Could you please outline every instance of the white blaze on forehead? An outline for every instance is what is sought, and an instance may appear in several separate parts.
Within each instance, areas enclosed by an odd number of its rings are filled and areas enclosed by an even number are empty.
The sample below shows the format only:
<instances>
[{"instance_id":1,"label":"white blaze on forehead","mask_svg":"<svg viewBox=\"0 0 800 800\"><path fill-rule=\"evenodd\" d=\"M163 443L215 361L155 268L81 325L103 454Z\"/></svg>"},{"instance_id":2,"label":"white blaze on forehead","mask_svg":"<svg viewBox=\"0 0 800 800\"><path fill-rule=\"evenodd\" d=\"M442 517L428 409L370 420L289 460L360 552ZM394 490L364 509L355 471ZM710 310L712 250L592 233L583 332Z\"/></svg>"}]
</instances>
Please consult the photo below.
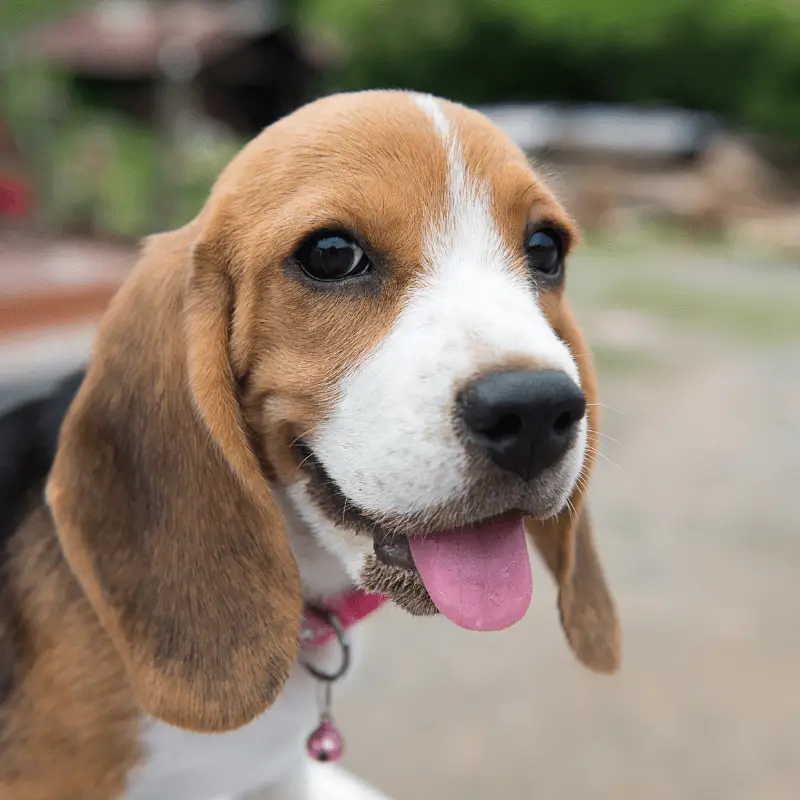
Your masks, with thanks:
<instances>
[{"instance_id":1,"label":"white blaze on forehead","mask_svg":"<svg viewBox=\"0 0 800 800\"><path fill-rule=\"evenodd\" d=\"M309 439L312 447L342 492L362 509L373 514L414 513L452 502L469 492L466 454L454 426L455 401L458 390L481 374L519 359L541 368L561 369L579 383L578 369L565 344L555 334L539 306L533 287L513 261L520 257L502 237L492 211L491 186L478 184L469 172L455 128L448 119L440 102L430 96L415 96L418 107L430 118L447 153L447 207L424 230L423 261L419 283L412 289L388 336L341 381L339 400L331 415ZM584 424L566 473L574 484L583 463L586 428ZM573 488L565 485L564 496Z\"/></svg>"},{"instance_id":2,"label":"white blaze on forehead","mask_svg":"<svg viewBox=\"0 0 800 800\"><path fill-rule=\"evenodd\" d=\"M461 273L468 279L467 271L486 275L501 273L515 283L518 291L530 293L531 287L518 272L516 276L509 266L512 255L503 241L492 213L488 186L476 184L469 175L458 137L444 113L439 102L433 97L423 95L415 98L418 105L431 119L447 152L448 207L443 219L432 220L424 242L423 257L431 277L436 280L455 272Z\"/></svg>"}]
</instances>

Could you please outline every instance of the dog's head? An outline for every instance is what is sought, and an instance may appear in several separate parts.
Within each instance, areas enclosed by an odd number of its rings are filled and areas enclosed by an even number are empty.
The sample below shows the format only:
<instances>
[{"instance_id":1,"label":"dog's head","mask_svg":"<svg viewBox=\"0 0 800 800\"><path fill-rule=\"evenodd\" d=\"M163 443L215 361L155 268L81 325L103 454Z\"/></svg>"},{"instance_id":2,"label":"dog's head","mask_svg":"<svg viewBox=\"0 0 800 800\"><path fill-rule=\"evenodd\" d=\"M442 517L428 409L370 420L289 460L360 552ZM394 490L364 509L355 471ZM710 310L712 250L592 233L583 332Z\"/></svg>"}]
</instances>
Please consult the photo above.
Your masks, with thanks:
<instances>
[{"instance_id":1,"label":"dog's head","mask_svg":"<svg viewBox=\"0 0 800 800\"><path fill-rule=\"evenodd\" d=\"M522 616L530 598L529 564L524 546L523 521L560 586L560 610L568 639L581 660L600 671L615 669L619 646L616 616L596 557L584 496L596 438L595 383L588 350L564 294L565 262L575 238L574 225L513 144L479 113L428 96L370 92L325 98L272 125L240 153L223 173L200 216L183 230L153 238L105 317L85 382L64 424L47 494L67 559L120 652L146 710L182 726L217 731L245 723L275 700L295 659L303 603L298 570L284 526L286 505L325 546L338 554L354 580L417 613L439 610L466 628L502 628Z\"/></svg>"}]
</instances>

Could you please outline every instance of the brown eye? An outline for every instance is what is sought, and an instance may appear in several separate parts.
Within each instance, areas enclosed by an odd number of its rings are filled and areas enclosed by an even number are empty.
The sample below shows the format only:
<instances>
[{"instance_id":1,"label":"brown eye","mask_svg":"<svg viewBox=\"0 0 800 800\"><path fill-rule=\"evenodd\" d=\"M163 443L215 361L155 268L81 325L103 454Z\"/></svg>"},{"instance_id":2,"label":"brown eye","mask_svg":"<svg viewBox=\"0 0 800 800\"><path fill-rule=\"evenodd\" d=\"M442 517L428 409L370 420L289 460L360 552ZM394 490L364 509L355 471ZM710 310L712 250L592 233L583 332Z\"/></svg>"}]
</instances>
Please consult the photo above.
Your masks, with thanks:
<instances>
[{"instance_id":1,"label":"brown eye","mask_svg":"<svg viewBox=\"0 0 800 800\"><path fill-rule=\"evenodd\" d=\"M557 232L543 229L535 232L529 238L526 246L528 263L532 269L551 278L559 277L563 268L563 256L561 240Z\"/></svg>"},{"instance_id":2,"label":"brown eye","mask_svg":"<svg viewBox=\"0 0 800 800\"><path fill-rule=\"evenodd\" d=\"M361 247L346 233L333 232L312 235L298 250L294 258L307 275L317 281L336 281L366 273L371 269L371 265Z\"/></svg>"}]
</instances>

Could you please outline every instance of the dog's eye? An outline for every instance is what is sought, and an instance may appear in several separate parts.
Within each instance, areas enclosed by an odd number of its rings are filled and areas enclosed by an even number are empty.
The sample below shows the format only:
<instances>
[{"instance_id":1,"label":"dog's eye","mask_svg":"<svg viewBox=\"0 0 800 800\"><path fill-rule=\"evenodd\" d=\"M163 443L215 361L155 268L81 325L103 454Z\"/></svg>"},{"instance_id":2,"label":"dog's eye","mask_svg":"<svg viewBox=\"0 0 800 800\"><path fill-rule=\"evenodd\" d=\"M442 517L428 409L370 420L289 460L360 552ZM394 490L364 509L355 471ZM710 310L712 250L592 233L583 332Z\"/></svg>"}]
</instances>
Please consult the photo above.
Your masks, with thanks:
<instances>
[{"instance_id":1,"label":"dog's eye","mask_svg":"<svg viewBox=\"0 0 800 800\"><path fill-rule=\"evenodd\" d=\"M333 233L314 234L300 247L295 256L297 262L307 275L318 281L334 281L362 274L370 270L371 264L360 246L346 233Z\"/></svg>"},{"instance_id":2,"label":"dog's eye","mask_svg":"<svg viewBox=\"0 0 800 800\"><path fill-rule=\"evenodd\" d=\"M528 240L526 246L528 262L531 268L551 278L559 276L563 267L563 258L561 242L560 238L556 232L542 229L533 233Z\"/></svg>"}]
</instances>

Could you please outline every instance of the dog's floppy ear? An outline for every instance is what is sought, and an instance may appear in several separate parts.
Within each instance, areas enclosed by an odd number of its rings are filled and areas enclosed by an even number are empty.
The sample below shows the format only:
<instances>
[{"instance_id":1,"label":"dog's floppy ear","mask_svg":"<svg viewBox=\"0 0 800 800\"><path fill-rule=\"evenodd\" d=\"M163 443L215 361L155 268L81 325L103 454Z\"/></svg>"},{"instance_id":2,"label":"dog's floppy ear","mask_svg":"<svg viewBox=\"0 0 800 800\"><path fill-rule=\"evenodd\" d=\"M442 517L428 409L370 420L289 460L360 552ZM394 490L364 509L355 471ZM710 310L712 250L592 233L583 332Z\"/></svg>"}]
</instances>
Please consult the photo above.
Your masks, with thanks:
<instances>
[{"instance_id":1,"label":"dog's floppy ear","mask_svg":"<svg viewBox=\"0 0 800 800\"><path fill-rule=\"evenodd\" d=\"M562 625L571 648L580 661L595 671L609 673L618 670L621 656L621 635L615 607L596 550L588 506L584 494L597 446L598 413L596 379L588 345L567 300L563 297L559 313L554 320L554 327L562 339L568 343L578 362L582 387L589 401L587 410L588 426L588 446L582 475L566 509L556 516L544 521L526 520L526 526L542 558L556 580L559 588L559 607Z\"/></svg>"},{"instance_id":2,"label":"dog's floppy ear","mask_svg":"<svg viewBox=\"0 0 800 800\"><path fill-rule=\"evenodd\" d=\"M237 279L212 241L193 248L186 229L151 240L134 272L113 301L100 328L87 375L65 421L46 493L66 558L125 663L134 689L146 711L178 726L203 731L222 731L245 724L268 707L281 691L296 656L302 608L298 573L281 517L263 477L243 423L231 359Z\"/></svg>"},{"instance_id":3,"label":"dog's floppy ear","mask_svg":"<svg viewBox=\"0 0 800 800\"><path fill-rule=\"evenodd\" d=\"M618 669L621 649L619 625L614 605L595 549L589 512L585 501L574 518L566 510L559 516L543 522L527 520L526 525L544 561L556 579L559 589L558 603L562 625L571 648L580 661L595 671L610 673Z\"/></svg>"}]
</instances>

